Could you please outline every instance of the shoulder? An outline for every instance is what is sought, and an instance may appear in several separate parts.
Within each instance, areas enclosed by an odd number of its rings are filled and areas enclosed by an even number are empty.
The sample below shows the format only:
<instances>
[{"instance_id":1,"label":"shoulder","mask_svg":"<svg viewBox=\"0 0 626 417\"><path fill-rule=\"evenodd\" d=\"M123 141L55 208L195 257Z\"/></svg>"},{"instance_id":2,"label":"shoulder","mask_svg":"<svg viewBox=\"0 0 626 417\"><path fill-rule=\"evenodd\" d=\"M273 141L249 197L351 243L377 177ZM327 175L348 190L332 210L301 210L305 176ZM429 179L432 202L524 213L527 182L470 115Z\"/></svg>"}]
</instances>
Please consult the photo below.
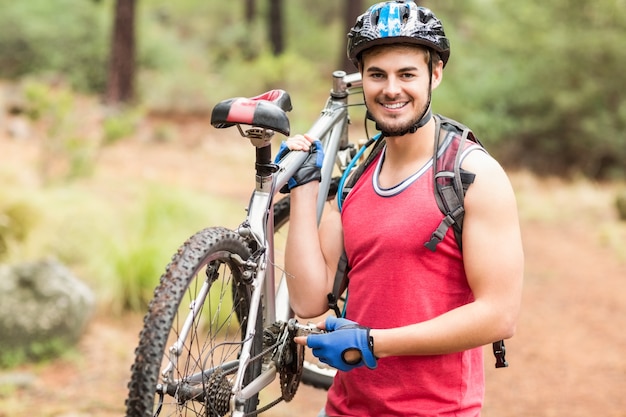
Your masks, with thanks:
<instances>
[{"instance_id":1,"label":"shoulder","mask_svg":"<svg viewBox=\"0 0 626 417\"><path fill-rule=\"evenodd\" d=\"M515 199L513 189L509 177L499 162L488 153L481 151L474 151L468 153L465 157L462 164L462 168L475 174L475 178L474 183L470 186L465 198L466 211L471 212L473 207L481 207L481 210L489 211L495 207L501 209L508 206L515 205Z\"/></svg>"},{"instance_id":2,"label":"shoulder","mask_svg":"<svg viewBox=\"0 0 626 417\"><path fill-rule=\"evenodd\" d=\"M499 172L506 175L503 168L496 159L487 152L479 145L473 143L465 148L465 154L462 161L462 168L469 171L473 172L478 175L480 173L497 173Z\"/></svg>"}]
</instances>

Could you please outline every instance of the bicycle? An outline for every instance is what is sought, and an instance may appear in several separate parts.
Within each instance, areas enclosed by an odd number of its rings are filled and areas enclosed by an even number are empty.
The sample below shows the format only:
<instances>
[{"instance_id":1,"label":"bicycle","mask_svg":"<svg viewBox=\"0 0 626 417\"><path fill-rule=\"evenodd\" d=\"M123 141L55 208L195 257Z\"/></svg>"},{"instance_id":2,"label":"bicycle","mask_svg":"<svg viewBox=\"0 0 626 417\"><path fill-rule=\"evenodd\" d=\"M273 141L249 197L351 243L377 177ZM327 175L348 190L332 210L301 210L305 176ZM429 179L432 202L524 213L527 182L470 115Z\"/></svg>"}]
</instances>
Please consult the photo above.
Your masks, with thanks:
<instances>
[{"instance_id":1,"label":"bicycle","mask_svg":"<svg viewBox=\"0 0 626 417\"><path fill-rule=\"evenodd\" d=\"M209 227L194 234L181 246L168 265L149 305L132 367L127 402L127 417L184 415L227 416L243 417L262 413L282 400L291 401L300 382L327 389L336 371L305 359L304 347L295 344L292 337L317 331L312 325L300 323L290 309L284 270L277 284L274 234L287 224L289 216L289 196L273 202L278 193L307 157L305 152L291 152L278 163L272 162L271 142L274 131L289 136L289 120L286 113L291 110L290 96L282 90L272 90L259 96L224 100L214 106L210 123L217 128L237 127L242 136L249 139L256 149L255 187L250 199L245 220L234 230L218 227ZM363 152L348 137L350 95L361 92L361 75L337 71L332 74L332 89L322 112L307 133L321 140L324 150L324 157L317 210L319 221L327 200L332 199L337 191L338 177L333 175L336 167L339 174L351 169ZM259 405L259 393L279 376L281 397L267 404Z\"/></svg>"}]
</instances>

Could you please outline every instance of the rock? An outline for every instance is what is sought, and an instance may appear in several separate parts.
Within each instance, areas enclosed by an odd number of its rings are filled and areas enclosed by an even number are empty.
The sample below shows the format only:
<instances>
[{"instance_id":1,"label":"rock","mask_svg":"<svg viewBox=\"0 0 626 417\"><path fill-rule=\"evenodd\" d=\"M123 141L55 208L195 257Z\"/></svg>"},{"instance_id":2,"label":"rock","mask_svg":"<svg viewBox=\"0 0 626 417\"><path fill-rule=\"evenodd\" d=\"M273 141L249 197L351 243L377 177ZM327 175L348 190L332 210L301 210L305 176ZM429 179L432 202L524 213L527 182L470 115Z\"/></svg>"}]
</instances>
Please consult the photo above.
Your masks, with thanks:
<instances>
[{"instance_id":1,"label":"rock","mask_svg":"<svg viewBox=\"0 0 626 417\"><path fill-rule=\"evenodd\" d=\"M7 388L5 387L20 388L27 388L32 386L36 380L35 374L28 372L10 372L12 373L0 374L0 390Z\"/></svg>"},{"instance_id":2,"label":"rock","mask_svg":"<svg viewBox=\"0 0 626 417\"><path fill-rule=\"evenodd\" d=\"M9 137L20 140L30 139L31 135L31 128L28 121L24 117L18 116L14 116L6 119L5 123L6 125L6 131Z\"/></svg>"},{"instance_id":3,"label":"rock","mask_svg":"<svg viewBox=\"0 0 626 417\"><path fill-rule=\"evenodd\" d=\"M77 342L92 314L95 304L95 298L92 291L65 267L57 261L48 260L21 264L10 266L0 264L0 365L12 365L27 359L38 359L52 356L70 347Z\"/></svg>"}]
</instances>

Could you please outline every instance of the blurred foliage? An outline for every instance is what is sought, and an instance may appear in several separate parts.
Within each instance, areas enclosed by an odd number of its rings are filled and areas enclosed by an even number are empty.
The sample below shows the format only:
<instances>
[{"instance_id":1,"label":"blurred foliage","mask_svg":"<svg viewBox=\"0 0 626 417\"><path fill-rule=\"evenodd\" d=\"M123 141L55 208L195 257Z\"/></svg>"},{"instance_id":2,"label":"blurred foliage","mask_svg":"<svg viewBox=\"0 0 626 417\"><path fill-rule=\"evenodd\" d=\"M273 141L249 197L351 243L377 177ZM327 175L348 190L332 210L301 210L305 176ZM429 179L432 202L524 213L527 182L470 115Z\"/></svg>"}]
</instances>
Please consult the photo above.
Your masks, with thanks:
<instances>
[{"instance_id":1,"label":"blurred foliage","mask_svg":"<svg viewBox=\"0 0 626 417\"><path fill-rule=\"evenodd\" d=\"M621 221L626 221L626 190L620 190L622 191L618 192L615 198L615 205L617 210L618 216Z\"/></svg>"},{"instance_id":2,"label":"blurred foliage","mask_svg":"<svg viewBox=\"0 0 626 417\"><path fill-rule=\"evenodd\" d=\"M103 118L102 123L102 146L111 145L121 140L129 137L136 132L139 124L143 116L143 108L135 106L137 107L123 107L112 109L110 113Z\"/></svg>"},{"instance_id":3,"label":"blurred foliage","mask_svg":"<svg viewBox=\"0 0 626 417\"><path fill-rule=\"evenodd\" d=\"M26 117L40 125L45 134L41 142L39 164L39 173L42 180L47 183L58 181L65 181L89 176L94 168L94 163L100 144L100 140L87 134L84 122L88 115L87 108L78 96L74 94L73 90L61 84L53 84L27 79L20 88L23 96L23 106L22 111Z\"/></svg>"},{"instance_id":4,"label":"blurred foliage","mask_svg":"<svg viewBox=\"0 0 626 417\"><path fill-rule=\"evenodd\" d=\"M105 256L91 256L88 250L82 249L83 262L91 272L90 276L98 277L97 285L101 302L117 313L130 310L140 312L145 311L168 261L182 242L194 233L207 225L222 223L227 219L240 218L245 213L239 206L230 201L209 195L198 195L196 192L149 184L143 184L133 199L134 203L121 212L115 205L106 205L109 215L116 213L119 229L97 230L96 236L90 236L93 250L104 253Z\"/></svg>"},{"instance_id":5,"label":"blurred foliage","mask_svg":"<svg viewBox=\"0 0 626 417\"><path fill-rule=\"evenodd\" d=\"M620 40L626 32L626 3L612 0L597 1L509 2L502 0L484 0L447 4L452 38L452 57L442 89L446 90L443 106L474 129L505 163L528 168L540 173L549 173L570 176L581 175L602 179L617 179L626 177L626 79L621 74L626 66L626 52Z\"/></svg>"},{"instance_id":6,"label":"blurred foliage","mask_svg":"<svg viewBox=\"0 0 626 417\"><path fill-rule=\"evenodd\" d=\"M446 70L445 81L435 95L435 110L469 124L504 164L530 168L538 172L606 179L624 178L626 161L626 79L621 75L626 64L626 49L620 45L626 29L626 2L611 0L592 2L559 0L547 3L536 0L512 3L501 0L472 0L460 3L425 1L443 21L452 44L452 57ZM233 96L253 96L271 88L282 88L292 93L294 104L293 125L299 127L312 122L330 85L329 77L345 47L341 2L294 0L285 3L286 53L275 58L267 44L266 2L258 1L257 19L249 24L243 19L243 2L140 0L138 12L138 85L142 105L150 112L206 114L218 100ZM20 2L0 0L0 77L14 79L29 75L61 77L78 91L100 94L105 86L113 1L35 0ZM111 137L118 126L109 126Z\"/></svg>"},{"instance_id":7,"label":"blurred foliage","mask_svg":"<svg viewBox=\"0 0 626 417\"><path fill-rule=\"evenodd\" d=\"M101 91L105 86L109 37L107 33L110 17L109 13L104 13L105 8L90 1L59 0L51 1L20 1L0 0L0 58L0 74L3 78L14 79L27 75L61 74L69 79L76 87L88 91Z\"/></svg>"},{"instance_id":8,"label":"blurred foliage","mask_svg":"<svg viewBox=\"0 0 626 417\"><path fill-rule=\"evenodd\" d=\"M4 349L0 352L0 368L9 369L28 362L44 362L51 359L59 357L69 357L72 351L73 346L67 341L62 340L61 338L52 337L44 341L33 342L25 348L24 347Z\"/></svg>"},{"instance_id":9,"label":"blurred foliage","mask_svg":"<svg viewBox=\"0 0 626 417\"><path fill-rule=\"evenodd\" d=\"M25 200L11 198L3 193L0 196L0 260L6 259L12 255L15 255L14 251L28 238L32 229L35 228L40 217L37 208Z\"/></svg>"},{"instance_id":10,"label":"blurred foliage","mask_svg":"<svg viewBox=\"0 0 626 417\"><path fill-rule=\"evenodd\" d=\"M233 228L245 213L238 203L227 199L183 189L168 187L148 182L127 182L94 187L88 182L45 187L32 190L0 183L0 261L8 263L51 257L71 267L98 295L99 306L117 314L129 310L143 312L168 261L183 241L201 228L211 224L223 224Z\"/></svg>"}]
</instances>

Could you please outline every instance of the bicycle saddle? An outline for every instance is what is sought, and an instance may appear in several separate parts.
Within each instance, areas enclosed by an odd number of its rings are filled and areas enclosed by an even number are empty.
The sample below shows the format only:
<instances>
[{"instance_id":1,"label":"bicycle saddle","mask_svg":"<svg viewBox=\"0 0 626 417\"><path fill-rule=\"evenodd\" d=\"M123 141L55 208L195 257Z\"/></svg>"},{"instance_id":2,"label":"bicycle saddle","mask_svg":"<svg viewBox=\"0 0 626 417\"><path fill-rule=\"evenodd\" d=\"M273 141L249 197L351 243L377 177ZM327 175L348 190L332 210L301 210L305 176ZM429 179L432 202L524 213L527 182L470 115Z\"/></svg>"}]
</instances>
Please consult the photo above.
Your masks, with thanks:
<instances>
[{"instance_id":1,"label":"bicycle saddle","mask_svg":"<svg viewBox=\"0 0 626 417\"><path fill-rule=\"evenodd\" d=\"M211 124L217 128L227 128L235 125L242 124L274 130L288 137L290 130L289 120L285 112L292 111L292 106L289 94L286 91L275 89L254 97L248 98L239 97L224 100L220 102L213 108L211 116Z\"/></svg>"}]
</instances>

